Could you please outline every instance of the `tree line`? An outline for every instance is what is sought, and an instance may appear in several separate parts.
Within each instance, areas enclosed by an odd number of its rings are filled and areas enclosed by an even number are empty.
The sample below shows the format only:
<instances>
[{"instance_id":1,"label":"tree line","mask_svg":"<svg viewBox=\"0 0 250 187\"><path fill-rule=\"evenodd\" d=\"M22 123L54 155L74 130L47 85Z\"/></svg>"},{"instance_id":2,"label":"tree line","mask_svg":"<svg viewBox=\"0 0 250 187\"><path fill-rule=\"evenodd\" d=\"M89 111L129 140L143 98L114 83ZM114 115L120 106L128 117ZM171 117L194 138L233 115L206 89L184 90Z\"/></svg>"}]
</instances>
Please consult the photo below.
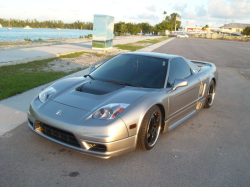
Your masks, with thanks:
<instances>
[{"instance_id":1,"label":"tree line","mask_svg":"<svg viewBox=\"0 0 250 187\"><path fill-rule=\"evenodd\" d=\"M55 20L41 21L41 22L35 19L31 20L27 19L28 20L24 20L10 19L11 20L5 19L1 19L0 17L0 25L1 23L3 27L24 27L28 25L33 28L53 28L72 29L81 29L92 30L93 28L93 23L91 22L83 22L79 21L79 20L72 23L64 23L63 21L59 20Z\"/></svg>"},{"instance_id":2,"label":"tree line","mask_svg":"<svg viewBox=\"0 0 250 187\"><path fill-rule=\"evenodd\" d=\"M127 23L123 22L115 23L114 26L114 31L116 35L123 35L127 33L129 33L132 35L134 35L141 32L144 34L147 33L155 33L161 32L165 33L165 30L173 31L181 27L181 21L177 20L176 21L177 17L180 17L180 15L176 13L173 13L169 16L165 15L168 13L165 11L162 13L164 14L163 21L160 23L153 26L146 22L136 24L134 23Z\"/></svg>"},{"instance_id":3,"label":"tree line","mask_svg":"<svg viewBox=\"0 0 250 187\"><path fill-rule=\"evenodd\" d=\"M175 30L175 25L177 29L181 27L181 21L176 20L177 17L181 17L176 13L173 13L169 16L167 16L167 12L165 10L163 13L163 21L153 26L146 22L138 23L127 23L123 22L115 23L114 26L114 33L117 35L125 35L128 33L132 34L130 35L135 35L142 32L143 34L148 33L164 32L165 34L165 30L169 30L171 31ZM3 27L24 27L28 25L33 28L52 28L73 29L82 29L93 30L93 23L91 22L83 22L79 21L79 20L72 23L65 23L61 20L57 20L39 21L35 19L31 20L27 19L28 20L6 19L1 19L0 17L0 23L1 23Z\"/></svg>"}]
</instances>

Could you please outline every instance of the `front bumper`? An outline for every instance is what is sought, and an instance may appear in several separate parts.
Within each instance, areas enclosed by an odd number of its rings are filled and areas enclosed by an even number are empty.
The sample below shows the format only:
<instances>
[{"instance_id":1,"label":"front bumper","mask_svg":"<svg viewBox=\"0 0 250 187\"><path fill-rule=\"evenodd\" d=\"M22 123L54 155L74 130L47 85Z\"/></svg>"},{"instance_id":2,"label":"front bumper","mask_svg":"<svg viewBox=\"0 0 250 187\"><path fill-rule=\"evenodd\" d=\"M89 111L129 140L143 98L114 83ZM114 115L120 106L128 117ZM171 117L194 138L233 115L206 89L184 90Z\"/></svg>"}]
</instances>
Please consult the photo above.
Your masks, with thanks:
<instances>
[{"instance_id":1,"label":"front bumper","mask_svg":"<svg viewBox=\"0 0 250 187\"><path fill-rule=\"evenodd\" d=\"M90 141L88 140L79 140L80 147L68 144L50 137L37 131L32 124L33 123L29 121L28 125L31 129L34 132L45 138L62 145L75 150L82 153L104 159L108 159L108 158L120 155L131 151L135 149L136 147L136 142L137 136L133 136L120 140L112 142L107 143ZM86 147L86 144L96 144L105 146L106 150L104 151L97 151L89 149L87 145Z\"/></svg>"},{"instance_id":2,"label":"front bumper","mask_svg":"<svg viewBox=\"0 0 250 187\"><path fill-rule=\"evenodd\" d=\"M31 103L28 113L28 124L32 131L52 141L68 147L85 154L91 155L97 157L106 159L111 157L120 155L133 150L136 148L137 135L128 137L128 132L126 126L122 120L118 118L114 120L110 121L104 120L97 120L92 118L88 118L89 112L78 109L54 102L40 106L36 99ZM57 112L59 109L63 111L63 115L57 115Z\"/></svg>"}]
</instances>

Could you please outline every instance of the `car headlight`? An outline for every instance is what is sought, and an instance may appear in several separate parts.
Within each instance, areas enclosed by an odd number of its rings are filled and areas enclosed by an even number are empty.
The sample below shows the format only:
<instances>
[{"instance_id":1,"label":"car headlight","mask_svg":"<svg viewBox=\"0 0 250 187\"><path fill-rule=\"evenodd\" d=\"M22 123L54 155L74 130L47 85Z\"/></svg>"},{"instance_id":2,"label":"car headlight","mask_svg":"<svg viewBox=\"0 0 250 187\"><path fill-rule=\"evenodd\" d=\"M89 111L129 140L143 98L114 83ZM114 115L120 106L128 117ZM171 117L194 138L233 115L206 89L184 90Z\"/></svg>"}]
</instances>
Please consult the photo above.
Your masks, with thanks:
<instances>
[{"instance_id":1,"label":"car headlight","mask_svg":"<svg viewBox=\"0 0 250 187\"><path fill-rule=\"evenodd\" d=\"M109 104L105 106L102 107L95 112L92 116L93 118L98 119L113 119L124 110L129 106L129 104L121 103L112 103L114 104Z\"/></svg>"},{"instance_id":2,"label":"car headlight","mask_svg":"<svg viewBox=\"0 0 250 187\"><path fill-rule=\"evenodd\" d=\"M47 88L41 92L38 96L39 100L43 103L53 95L57 92L56 91L55 88L51 87L49 87Z\"/></svg>"}]
</instances>

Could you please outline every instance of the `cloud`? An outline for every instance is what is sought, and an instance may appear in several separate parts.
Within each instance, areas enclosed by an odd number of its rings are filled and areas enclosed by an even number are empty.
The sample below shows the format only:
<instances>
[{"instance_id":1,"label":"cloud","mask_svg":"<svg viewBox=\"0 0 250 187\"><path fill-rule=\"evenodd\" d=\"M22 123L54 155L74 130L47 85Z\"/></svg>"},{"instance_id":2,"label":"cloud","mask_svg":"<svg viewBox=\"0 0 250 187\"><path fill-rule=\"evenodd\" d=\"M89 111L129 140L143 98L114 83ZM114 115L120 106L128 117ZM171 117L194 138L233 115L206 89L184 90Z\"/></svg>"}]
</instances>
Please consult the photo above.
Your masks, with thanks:
<instances>
[{"instance_id":1,"label":"cloud","mask_svg":"<svg viewBox=\"0 0 250 187\"><path fill-rule=\"evenodd\" d=\"M113 0L112 3L113 4L119 4L121 2L118 0Z\"/></svg>"},{"instance_id":2,"label":"cloud","mask_svg":"<svg viewBox=\"0 0 250 187\"><path fill-rule=\"evenodd\" d=\"M159 17L152 14L144 13L139 15L138 16L139 19L151 20L156 21L154 20L159 19Z\"/></svg>"},{"instance_id":3,"label":"cloud","mask_svg":"<svg viewBox=\"0 0 250 187\"><path fill-rule=\"evenodd\" d=\"M177 2L173 7L173 9L178 10L176 11L184 12L187 7L187 3L183 4L185 3L181 4L177 4Z\"/></svg>"},{"instance_id":4,"label":"cloud","mask_svg":"<svg viewBox=\"0 0 250 187\"><path fill-rule=\"evenodd\" d=\"M70 11L75 13L76 12L80 12L80 10L76 9L72 10L74 9L70 10Z\"/></svg>"},{"instance_id":5,"label":"cloud","mask_svg":"<svg viewBox=\"0 0 250 187\"><path fill-rule=\"evenodd\" d=\"M156 9L155 5L150 5L152 6L147 7L146 6L147 10L154 12L156 11Z\"/></svg>"},{"instance_id":6,"label":"cloud","mask_svg":"<svg viewBox=\"0 0 250 187\"><path fill-rule=\"evenodd\" d=\"M129 16L129 17L125 15L124 14L124 18L133 19L138 19L138 17L133 16Z\"/></svg>"},{"instance_id":7,"label":"cloud","mask_svg":"<svg viewBox=\"0 0 250 187\"><path fill-rule=\"evenodd\" d=\"M57 8L52 9L54 8L49 8L47 9L53 12L57 12L61 10Z\"/></svg>"},{"instance_id":8,"label":"cloud","mask_svg":"<svg viewBox=\"0 0 250 187\"><path fill-rule=\"evenodd\" d=\"M184 19L192 19L190 20L194 19L193 20L197 19L197 14L193 11L186 11L188 12L184 12L181 14L181 18Z\"/></svg>"},{"instance_id":9,"label":"cloud","mask_svg":"<svg viewBox=\"0 0 250 187\"><path fill-rule=\"evenodd\" d=\"M198 17L202 17L207 15L207 12L203 5L199 6L196 6L196 14Z\"/></svg>"},{"instance_id":10,"label":"cloud","mask_svg":"<svg viewBox=\"0 0 250 187\"><path fill-rule=\"evenodd\" d=\"M240 19L245 19L249 17L250 3L250 1L248 0L227 0L229 1L223 0L211 0L208 4L208 11L211 16L211 17L218 18L226 18L235 19L233 18Z\"/></svg>"},{"instance_id":11,"label":"cloud","mask_svg":"<svg viewBox=\"0 0 250 187\"><path fill-rule=\"evenodd\" d=\"M136 23L147 22L152 25L154 25L158 23L159 23L159 17L154 15L155 14L146 13L142 13L142 14L132 16L128 16L124 15L123 18L123 20L121 21Z\"/></svg>"}]
</instances>

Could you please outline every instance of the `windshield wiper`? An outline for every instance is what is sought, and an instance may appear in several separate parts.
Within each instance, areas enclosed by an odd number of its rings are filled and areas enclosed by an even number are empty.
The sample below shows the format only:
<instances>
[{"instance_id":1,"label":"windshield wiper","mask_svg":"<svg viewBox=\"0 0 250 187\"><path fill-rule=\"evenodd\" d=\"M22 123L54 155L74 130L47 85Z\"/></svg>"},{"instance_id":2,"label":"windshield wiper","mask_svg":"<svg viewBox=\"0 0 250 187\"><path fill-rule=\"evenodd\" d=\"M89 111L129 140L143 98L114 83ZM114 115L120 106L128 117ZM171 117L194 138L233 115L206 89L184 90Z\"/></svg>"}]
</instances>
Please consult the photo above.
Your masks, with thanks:
<instances>
[{"instance_id":1,"label":"windshield wiper","mask_svg":"<svg viewBox=\"0 0 250 187\"><path fill-rule=\"evenodd\" d=\"M105 81L108 82L117 84L130 86L137 87L141 87L143 86L137 85L136 85L128 83L116 81Z\"/></svg>"},{"instance_id":2,"label":"windshield wiper","mask_svg":"<svg viewBox=\"0 0 250 187\"><path fill-rule=\"evenodd\" d=\"M89 74L83 76L86 78L88 76L93 80L95 80L95 78L94 78Z\"/></svg>"}]
</instances>

